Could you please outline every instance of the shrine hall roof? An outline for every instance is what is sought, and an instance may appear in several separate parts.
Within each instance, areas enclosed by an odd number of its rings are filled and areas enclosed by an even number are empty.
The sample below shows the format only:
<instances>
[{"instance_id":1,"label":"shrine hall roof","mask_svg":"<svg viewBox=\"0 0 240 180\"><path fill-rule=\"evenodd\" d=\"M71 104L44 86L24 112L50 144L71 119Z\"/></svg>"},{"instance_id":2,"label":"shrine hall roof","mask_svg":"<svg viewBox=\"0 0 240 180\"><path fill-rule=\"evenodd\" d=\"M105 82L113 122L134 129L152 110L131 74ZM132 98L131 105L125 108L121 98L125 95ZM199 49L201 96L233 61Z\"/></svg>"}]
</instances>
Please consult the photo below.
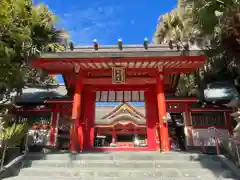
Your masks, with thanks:
<instances>
[{"instance_id":1,"label":"shrine hall roof","mask_svg":"<svg viewBox=\"0 0 240 180\"><path fill-rule=\"evenodd\" d=\"M102 124L114 124L115 121L120 120L127 120L131 121L134 120L136 124L144 124L146 123L145 114L145 106L140 106L136 107L127 103L119 103L118 105L114 107L102 106L96 106L95 115L95 122L97 125Z\"/></svg>"}]
</instances>

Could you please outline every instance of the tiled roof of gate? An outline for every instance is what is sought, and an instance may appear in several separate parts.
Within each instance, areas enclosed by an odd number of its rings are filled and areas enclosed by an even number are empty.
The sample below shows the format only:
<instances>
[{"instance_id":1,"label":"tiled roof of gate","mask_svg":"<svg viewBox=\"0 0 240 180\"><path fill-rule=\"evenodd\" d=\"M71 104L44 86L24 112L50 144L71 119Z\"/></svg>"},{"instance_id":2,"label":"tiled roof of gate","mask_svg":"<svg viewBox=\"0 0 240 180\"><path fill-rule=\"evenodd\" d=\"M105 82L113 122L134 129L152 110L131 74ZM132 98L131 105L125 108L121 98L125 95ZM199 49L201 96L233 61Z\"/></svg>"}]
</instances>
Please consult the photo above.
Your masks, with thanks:
<instances>
[{"instance_id":1,"label":"tiled roof of gate","mask_svg":"<svg viewBox=\"0 0 240 180\"><path fill-rule=\"evenodd\" d=\"M123 45L123 49L119 49L118 46L99 46L98 50L96 50L91 46L83 46L75 48L71 51L67 50L63 52L52 52L42 53L40 57L36 60L32 62L32 66L44 69L49 72L54 71L72 71L73 68L78 67L82 69L111 69L112 67L121 65L127 68L157 68L160 66L163 68L184 68L195 69L201 66L205 63L205 59L204 55L202 51L198 49L182 50L178 50L175 48L171 49L165 44L161 44L159 45L148 45L148 48L145 49L143 45ZM195 58L191 59L191 56L195 56L200 58Z\"/></svg>"},{"instance_id":2,"label":"tiled roof of gate","mask_svg":"<svg viewBox=\"0 0 240 180\"><path fill-rule=\"evenodd\" d=\"M107 45L101 46L100 44L97 50L94 49L94 46L80 46L74 47L74 49L73 50L69 49L65 49L67 50L63 52L55 52L43 53L41 54L41 58L67 58L65 57L71 58L75 57L84 58L105 57L133 57L137 56L139 57L143 57L147 55L150 57L152 56L155 57L161 55L159 56L164 56L164 53L168 53L168 56L177 56L181 55L185 51L181 50L177 50L176 46L172 47L174 48L169 48L169 44L149 44L147 49L142 45L122 45L122 49L121 49L116 45ZM189 51L190 55L203 55L202 51L198 48L194 47L190 47Z\"/></svg>"}]
</instances>

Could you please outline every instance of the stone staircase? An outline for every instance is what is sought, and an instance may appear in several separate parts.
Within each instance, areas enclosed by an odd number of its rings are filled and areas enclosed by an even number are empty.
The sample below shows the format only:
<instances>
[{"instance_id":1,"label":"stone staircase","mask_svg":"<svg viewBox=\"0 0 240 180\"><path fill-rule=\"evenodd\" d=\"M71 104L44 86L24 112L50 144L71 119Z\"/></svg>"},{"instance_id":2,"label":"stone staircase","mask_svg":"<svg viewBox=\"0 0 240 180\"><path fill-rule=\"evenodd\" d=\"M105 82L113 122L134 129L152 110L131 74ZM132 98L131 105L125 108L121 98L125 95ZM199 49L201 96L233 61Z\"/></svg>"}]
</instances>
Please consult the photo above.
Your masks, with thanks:
<instances>
[{"instance_id":1,"label":"stone staircase","mask_svg":"<svg viewBox=\"0 0 240 180\"><path fill-rule=\"evenodd\" d=\"M18 176L5 178L11 180L91 180L160 180L158 179L167 180L195 180L199 179L204 180L227 179L239 179L222 161L219 156L211 155L206 155L194 153L190 153L172 152L168 153L152 152L88 152L90 153L74 154L41 154L37 153L33 154L29 154L23 164L23 166L18 174Z\"/></svg>"}]
</instances>

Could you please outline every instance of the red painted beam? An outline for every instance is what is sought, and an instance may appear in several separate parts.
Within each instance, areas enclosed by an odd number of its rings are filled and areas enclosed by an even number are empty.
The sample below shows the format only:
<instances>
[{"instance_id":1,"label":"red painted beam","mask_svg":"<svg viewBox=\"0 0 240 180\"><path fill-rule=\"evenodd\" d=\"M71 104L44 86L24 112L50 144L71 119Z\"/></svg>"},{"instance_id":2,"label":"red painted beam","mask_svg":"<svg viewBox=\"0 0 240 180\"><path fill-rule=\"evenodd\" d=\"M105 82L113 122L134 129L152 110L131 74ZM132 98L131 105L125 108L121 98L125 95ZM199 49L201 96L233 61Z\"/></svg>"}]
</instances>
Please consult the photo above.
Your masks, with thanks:
<instances>
[{"instance_id":1,"label":"red painted beam","mask_svg":"<svg viewBox=\"0 0 240 180\"><path fill-rule=\"evenodd\" d=\"M196 98L186 98L184 99L166 99L166 103L171 104L177 103L186 104L194 103L200 101Z\"/></svg>"},{"instance_id":2,"label":"red painted beam","mask_svg":"<svg viewBox=\"0 0 240 180\"><path fill-rule=\"evenodd\" d=\"M185 112L185 109L183 108L167 108L167 112L173 112L171 113L178 112Z\"/></svg>"},{"instance_id":3,"label":"red painted beam","mask_svg":"<svg viewBox=\"0 0 240 180\"><path fill-rule=\"evenodd\" d=\"M112 85L112 78L110 77L96 77L86 78L86 75L83 79L83 84L92 85ZM126 84L132 85L136 85L141 84L139 85L146 84L154 84L156 83L156 79L152 77L127 77L126 80ZM75 86L75 82L73 77L66 76L67 81L72 85L70 86ZM164 83L165 85L169 85L170 84L169 79L167 76L165 77L164 78ZM103 75L105 71L98 71L99 74ZM85 72L85 75L89 73ZM109 70L108 72L110 73Z\"/></svg>"},{"instance_id":4,"label":"red painted beam","mask_svg":"<svg viewBox=\"0 0 240 180\"><path fill-rule=\"evenodd\" d=\"M51 63L59 64L60 62L67 63L67 62L72 63L103 63L107 61L108 62L116 63L119 62L154 62L159 61L157 62L172 61L192 61L201 62L205 63L205 56L169 56L163 57L127 57L114 59L109 57L97 58L76 58L62 59L61 57L57 58L39 58L35 60L32 62L32 66L37 67L43 67L45 63L46 64Z\"/></svg>"},{"instance_id":5,"label":"red painted beam","mask_svg":"<svg viewBox=\"0 0 240 180\"><path fill-rule=\"evenodd\" d=\"M166 99L165 103L166 102L168 104L180 103L183 104L190 104L196 102L198 102L198 99L196 98L191 98L189 99L187 98L182 100L176 99ZM45 100L44 103L49 104L69 104L74 102L71 100ZM142 88L140 87L136 89L137 88L127 87L114 87L110 88L111 89L120 90L147 90L147 87L142 87ZM100 90L101 91L108 90L110 89L108 87L97 87L92 89L94 89L94 91ZM200 108L198 109L191 109L194 111L202 111L204 110ZM211 109L205 109L207 110L211 110ZM180 108L181 110L184 108ZM212 110L216 110L217 109L213 109ZM176 108L176 109L180 110L177 108ZM227 110L229 110L228 108Z\"/></svg>"},{"instance_id":6,"label":"red painted beam","mask_svg":"<svg viewBox=\"0 0 240 180\"><path fill-rule=\"evenodd\" d=\"M166 99L166 103L169 104L180 103L185 104L185 103L189 104L191 103L198 102L198 99L192 99L180 100L176 100L172 99L170 100ZM71 100L45 100L44 103L49 104L55 104L53 103L60 104L66 104L73 103L73 101ZM126 90L130 89L131 88L126 88ZM194 112L196 109L193 109ZM98 88L101 89L101 87ZM102 89L105 90L105 88ZM202 111L201 107L199 110L201 109Z\"/></svg>"},{"instance_id":7,"label":"red painted beam","mask_svg":"<svg viewBox=\"0 0 240 180\"><path fill-rule=\"evenodd\" d=\"M123 134L135 134L133 133L138 134L146 134L146 132L139 130L135 130L137 131L132 132L134 131L128 131L120 132L122 131L116 132L116 135ZM102 130L101 133L106 134L112 134L112 131L108 131Z\"/></svg>"},{"instance_id":8,"label":"red painted beam","mask_svg":"<svg viewBox=\"0 0 240 180\"><path fill-rule=\"evenodd\" d=\"M99 124L94 127L99 128L101 129L101 130L106 128L107 129L112 128L110 129L116 128L116 123L114 124L105 125L107 124L103 125L105 124ZM146 127L146 125L145 125L132 124L128 125L124 125L126 130L131 129L134 127L138 128L142 129L141 128L145 129ZM116 131L117 133L117 129L115 129ZM131 127L130 125L131 125L133 126Z\"/></svg>"},{"instance_id":9,"label":"red painted beam","mask_svg":"<svg viewBox=\"0 0 240 180\"><path fill-rule=\"evenodd\" d=\"M45 67L47 68L40 68L42 69L48 73L50 75L55 75L64 74L68 74L72 72L71 70L57 69L58 70L54 69L52 69Z\"/></svg>"},{"instance_id":10,"label":"red painted beam","mask_svg":"<svg viewBox=\"0 0 240 180\"><path fill-rule=\"evenodd\" d=\"M136 77L132 77L130 78L126 78L126 81L124 85L135 85L150 84L154 84L156 83L156 79L154 78L146 78ZM112 84L112 78L84 78L83 80L83 84L90 85L107 85Z\"/></svg>"},{"instance_id":11,"label":"red painted beam","mask_svg":"<svg viewBox=\"0 0 240 180\"><path fill-rule=\"evenodd\" d=\"M28 109L23 108L19 109L13 110L13 112L20 112L18 113L23 112L51 112L54 110L52 108L48 108L38 109Z\"/></svg>"},{"instance_id":12,"label":"red painted beam","mask_svg":"<svg viewBox=\"0 0 240 180\"><path fill-rule=\"evenodd\" d=\"M114 85L110 84L111 85L95 85L86 87L87 90L94 91L129 91L140 90L145 91L150 89L151 88L155 86L156 85L146 84L142 83L142 85L125 85L121 84L117 85L118 84Z\"/></svg>"},{"instance_id":13,"label":"red painted beam","mask_svg":"<svg viewBox=\"0 0 240 180\"><path fill-rule=\"evenodd\" d=\"M182 73L187 74L192 72L194 70L192 69L197 69L198 67L194 68L166 68L159 74L180 74ZM63 74L68 74L72 73L72 70L68 70L64 69L64 65L56 67L58 69L55 69L51 68L51 64L50 66L45 66L47 67L41 68L43 69L48 72L48 73L52 75ZM82 69L84 75L85 77L88 73L106 75L111 74L111 69ZM152 68L135 68L132 70L129 69L129 73L149 73L149 75L154 75L154 71L153 70ZM156 69L153 69L156 71L157 71L157 67Z\"/></svg>"},{"instance_id":14,"label":"red painted beam","mask_svg":"<svg viewBox=\"0 0 240 180\"><path fill-rule=\"evenodd\" d=\"M67 83L71 86L74 86L76 82L75 76L73 72L65 74L62 75L66 78Z\"/></svg>"},{"instance_id":15,"label":"red painted beam","mask_svg":"<svg viewBox=\"0 0 240 180\"><path fill-rule=\"evenodd\" d=\"M112 75L112 69L111 68L107 69L82 69L83 76L84 74L85 76L89 74L87 73L102 75ZM156 69L154 68L126 68L126 74L137 73L147 73L152 74L154 75L156 71Z\"/></svg>"},{"instance_id":16,"label":"red painted beam","mask_svg":"<svg viewBox=\"0 0 240 180\"><path fill-rule=\"evenodd\" d=\"M193 108L189 109L190 111L191 112L232 112L232 109L220 109L206 108Z\"/></svg>"},{"instance_id":17,"label":"red painted beam","mask_svg":"<svg viewBox=\"0 0 240 180\"><path fill-rule=\"evenodd\" d=\"M107 85L109 86L103 85L96 85L90 86L90 85L85 88L89 91L125 91L123 90L128 91L133 91L138 90L147 91L151 89L152 88L156 89L155 88L155 84L145 84L141 85ZM169 89L165 88L165 93L173 93L176 91L173 92L172 89Z\"/></svg>"},{"instance_id":18,"label":"red painted beam","mask_svg":"<svg viewBox=\"0 0 240 180\"><path fill-rule=\"evenodd\" d=\"M45 100L44 103L47 104L68 104L73 103L73 100ZM68 109L67 107L66 109Z\"/></svg>"},{"instance_id":19,"label":"red painted beam","mask_svg":"<svg viewBox=\"0 0 240 180\"><path fill-rule=\"evenodd\" d=\"M191 73L193 69L197 69L199 67L193 68L189 68L185 67L187 68L164 68L164 70L160 73L163 74L181 74L182 73L186 74Z\"/></svg>"}]
</instances>

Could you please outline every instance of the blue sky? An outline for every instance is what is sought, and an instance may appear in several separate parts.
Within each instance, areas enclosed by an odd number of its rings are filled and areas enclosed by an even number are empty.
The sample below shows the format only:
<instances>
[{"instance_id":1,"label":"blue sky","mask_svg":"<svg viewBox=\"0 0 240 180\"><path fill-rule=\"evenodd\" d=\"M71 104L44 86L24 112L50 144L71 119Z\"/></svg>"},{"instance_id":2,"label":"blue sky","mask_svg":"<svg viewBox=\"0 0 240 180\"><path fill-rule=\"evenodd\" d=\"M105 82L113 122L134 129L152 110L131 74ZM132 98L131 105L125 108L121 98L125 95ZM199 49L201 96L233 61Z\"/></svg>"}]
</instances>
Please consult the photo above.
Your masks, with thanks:
<instances>
[{"instance_id":1,"label":"blue sky","mask_svg":"<svg viewBox=\"0 0 240 180\"><path fill-rule=\"evenodd\" d=\"M141 44L145 37L152 39L160 15L165 13L176 7L177 0L105 0L88 0L84 1L80 0L35 0L35 3L45 3L59 18L58 27L66 29L70 34L72 41L77 45L91 45L93 39L97 39L100 45L111 45L117 43L117 39L121 38L124 44Z\"/></svg>"}]
</instances>

